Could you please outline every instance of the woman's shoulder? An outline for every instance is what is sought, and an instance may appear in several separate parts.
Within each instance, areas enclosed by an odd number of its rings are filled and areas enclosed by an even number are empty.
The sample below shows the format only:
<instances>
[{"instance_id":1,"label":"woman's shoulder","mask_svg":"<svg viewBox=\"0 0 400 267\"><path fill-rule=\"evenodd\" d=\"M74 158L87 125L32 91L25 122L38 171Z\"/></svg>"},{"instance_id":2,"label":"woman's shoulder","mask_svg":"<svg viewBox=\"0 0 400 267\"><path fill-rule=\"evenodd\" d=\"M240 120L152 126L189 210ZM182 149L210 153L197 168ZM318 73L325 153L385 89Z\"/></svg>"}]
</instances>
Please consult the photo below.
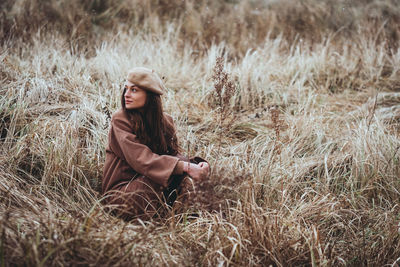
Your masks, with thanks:
<instances>
[{"instance_id":1,"label":"woman's shoulder","mask_svg":"<svg viewBox=\"0 0 400 267\"><path fill-rule=\"evenodd\" d=\"M125 113L122 109L119 109L113 113L111 119L114 120L116 119L121 120L121 119L124 120L128 120L128 119Z\"/></svg>"},{"instance_id":2,"label":"woman's shoulder","mask_svg":"<svg viewBox=\"0 0 400 267\"><path fill-rule=\"evenodd\" d=\"M112 114L111 120L111 124L114 126L126 128L132 128L132 123L125 112L121 109L119 109Z\"/></svg>"}]
</instances>

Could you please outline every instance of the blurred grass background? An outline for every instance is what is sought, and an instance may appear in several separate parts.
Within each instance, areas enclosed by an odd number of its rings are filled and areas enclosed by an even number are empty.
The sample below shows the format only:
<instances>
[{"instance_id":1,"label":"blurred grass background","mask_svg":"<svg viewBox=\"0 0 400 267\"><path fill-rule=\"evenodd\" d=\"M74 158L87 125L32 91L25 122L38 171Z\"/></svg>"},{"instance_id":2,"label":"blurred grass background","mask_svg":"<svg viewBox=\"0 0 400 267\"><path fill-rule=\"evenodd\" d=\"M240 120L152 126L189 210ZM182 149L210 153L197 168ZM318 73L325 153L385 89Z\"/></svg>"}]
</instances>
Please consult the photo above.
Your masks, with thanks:
<instances>
[{"instance_id":1,"label":"blurred grass background","mask_svg":"<svg viewBox=\"0 0 400 267\"><path fill-rule=\"evenodd\" d=\"M321 1L311 0L194 1L132 0L107 1L5 0L0 3L0 61L0 257L1 265L221 265L314 265L398 265L400 261L399 157L400 81L400 2L396 0ZM124 222L108 214L101 204L99 192L110 116L119 106L120 88L128 68L142 65L155 69L165 80L167 92L163 100L165 110L173 116L184 153L208 158L213 168L209 183L198 185L188 203L179 204L163 218L147 222ZM227 81L218 83L223 72L229 76Z\"/></svg>"}]
</instances>

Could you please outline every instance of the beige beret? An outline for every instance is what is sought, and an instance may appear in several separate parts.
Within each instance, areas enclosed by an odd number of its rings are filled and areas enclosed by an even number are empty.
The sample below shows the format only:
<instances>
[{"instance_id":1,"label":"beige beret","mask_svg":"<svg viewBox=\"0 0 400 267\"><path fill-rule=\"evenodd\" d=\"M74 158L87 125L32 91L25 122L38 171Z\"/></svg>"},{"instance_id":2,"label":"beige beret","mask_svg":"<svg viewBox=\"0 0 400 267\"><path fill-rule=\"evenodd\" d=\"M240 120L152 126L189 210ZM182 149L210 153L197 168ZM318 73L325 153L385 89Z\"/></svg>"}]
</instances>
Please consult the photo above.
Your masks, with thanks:
<instances>
[{"instance_id":1,"label":"beige beret","mask_svg":"<svg viewBox=\"0 0 400 267\"><path fill-rule=\"evenodd\" d=\"M129 71L126 80L144 89L160 95L162 95L165 88L163 82L157 74L153 70L143 67L135 67Z\"/></svg>"}]
</instances>

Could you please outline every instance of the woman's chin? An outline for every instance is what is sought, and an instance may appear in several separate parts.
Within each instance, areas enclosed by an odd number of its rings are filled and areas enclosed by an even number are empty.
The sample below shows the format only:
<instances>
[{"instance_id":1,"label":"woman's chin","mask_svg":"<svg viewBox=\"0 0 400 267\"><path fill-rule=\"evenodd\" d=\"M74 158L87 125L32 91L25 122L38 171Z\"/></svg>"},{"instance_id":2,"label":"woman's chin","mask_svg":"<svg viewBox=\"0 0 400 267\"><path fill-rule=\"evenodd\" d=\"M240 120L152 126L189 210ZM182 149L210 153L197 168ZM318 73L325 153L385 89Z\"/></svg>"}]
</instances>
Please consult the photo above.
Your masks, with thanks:
<instances>
[{"instance_id":1,"label":"woman's chin","mask_svg":"<svg viewBox=\"0 0 400 267\"><path fill-rule=\"evenodd\" d=\"M133 104L131 104L125 105L125 108L128 109L136 109L136 106L132 105Z\"/></svg>"}]
</instances>

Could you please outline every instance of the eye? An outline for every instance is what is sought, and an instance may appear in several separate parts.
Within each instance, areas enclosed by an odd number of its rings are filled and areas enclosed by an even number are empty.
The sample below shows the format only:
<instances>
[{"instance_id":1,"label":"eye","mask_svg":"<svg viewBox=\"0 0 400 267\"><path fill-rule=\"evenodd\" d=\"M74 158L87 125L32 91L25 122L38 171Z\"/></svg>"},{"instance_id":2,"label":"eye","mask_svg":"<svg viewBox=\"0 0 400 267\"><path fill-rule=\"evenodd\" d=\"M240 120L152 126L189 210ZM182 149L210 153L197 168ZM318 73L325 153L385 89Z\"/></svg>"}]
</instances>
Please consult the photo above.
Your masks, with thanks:
<instances>
[{"instance_id":1,"label":"eye","mask_svg":"<svg viewBox=\"0 0 400 267\"><path fill-rule=\"evenodd\" d=\"M136 88L132 88L131 91L133 92L137 92L137 89Z\"/></svg>"}]
</instances>

